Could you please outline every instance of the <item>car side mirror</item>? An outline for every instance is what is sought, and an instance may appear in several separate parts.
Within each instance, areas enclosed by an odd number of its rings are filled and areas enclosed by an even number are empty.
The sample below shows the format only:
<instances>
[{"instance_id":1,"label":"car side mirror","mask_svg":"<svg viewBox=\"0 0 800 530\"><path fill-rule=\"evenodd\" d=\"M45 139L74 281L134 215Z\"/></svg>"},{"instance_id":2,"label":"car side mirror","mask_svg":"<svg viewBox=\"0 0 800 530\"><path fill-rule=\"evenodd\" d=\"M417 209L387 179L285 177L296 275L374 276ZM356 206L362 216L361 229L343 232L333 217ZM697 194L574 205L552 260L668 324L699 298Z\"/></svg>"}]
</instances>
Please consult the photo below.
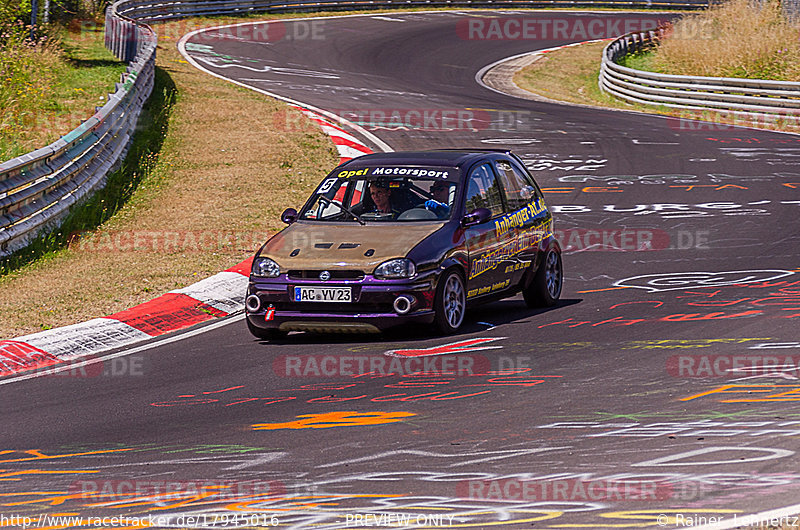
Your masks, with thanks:
<instances>
[{"instance_id":1,"label":"car side mirror","mask_svg":"<svg viewBox=\"0 0 800 530\"><path fill-rule=\"evenodd\" d=\"M281 215L281 221L287 224L293 224L297 219L297 211L293 208L287 208Z\"/></svg>"},{"instance_id":2,"label":"car side mirror","mask_svg":"<svg viewBox=\"0 0 800 530\"><path fill-rule=\"evenodd\" d=\"M535 195L535 189L531 186L523 186L521 190L520 191L520 196L523 200L528 201L530 201Z\"/></svg>"},{"instance_id":3,"label":"car side mirror","mask_svg":"<svg viewBox=\"0 0 800 530\"><path fill-rule=\"evenodd\" d=\"M461 221L461 226L466 228L467 227L481 224L487 221L491 218L492 214L490 210L486 208L478 208L463 217Z\"/></svg>"}]
</instances>

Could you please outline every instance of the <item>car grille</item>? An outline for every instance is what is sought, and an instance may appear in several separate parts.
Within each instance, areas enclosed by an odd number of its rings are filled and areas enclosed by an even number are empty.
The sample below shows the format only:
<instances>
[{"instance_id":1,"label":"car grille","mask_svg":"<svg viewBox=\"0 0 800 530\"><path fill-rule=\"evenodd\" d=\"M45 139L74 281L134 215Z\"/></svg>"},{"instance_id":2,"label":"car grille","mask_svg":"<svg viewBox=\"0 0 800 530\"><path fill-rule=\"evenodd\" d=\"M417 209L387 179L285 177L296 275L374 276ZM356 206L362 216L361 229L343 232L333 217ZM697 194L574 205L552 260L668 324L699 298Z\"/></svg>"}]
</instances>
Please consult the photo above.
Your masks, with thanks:
<instances>
[{"instance_id":1,"label":"car grille","mask_svg":"<svg viewBox=\"0 0 800 530\"><path fill-rule=\"evenodd\" d=\"M365 275L363 271L357 270L329 270L331 280L362 280ZM319 275L324 270L288 270L288 276L290 279L301 280L319 280Z\"/></svg>"}]
</instances>

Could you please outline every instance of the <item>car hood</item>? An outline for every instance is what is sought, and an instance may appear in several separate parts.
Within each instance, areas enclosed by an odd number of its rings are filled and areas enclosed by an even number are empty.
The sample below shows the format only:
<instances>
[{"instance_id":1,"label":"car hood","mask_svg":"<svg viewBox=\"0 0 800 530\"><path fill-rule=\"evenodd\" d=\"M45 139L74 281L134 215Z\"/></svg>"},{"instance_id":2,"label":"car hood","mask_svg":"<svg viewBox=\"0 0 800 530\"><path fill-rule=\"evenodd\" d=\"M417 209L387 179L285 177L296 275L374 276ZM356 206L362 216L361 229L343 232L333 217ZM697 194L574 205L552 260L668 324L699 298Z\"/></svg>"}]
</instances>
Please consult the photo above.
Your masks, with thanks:
<instances>
[{"instance_id":1,"label":"car hood","mask_svg":"<svg viewBox=\"0 0 800 530\"><path fill-rule=\"evenodd\" d=\"M384 224L370 223L363 226L356 223L308 223L298 222L288 227L268 241L260 255L273 259L280 265L282 270L290 269L313 270L337 268L360 269L369 274L379 264L391 258L405 257L412 248L425 238L440 229L445 223L430 223Z\"/></svg>"}]
</instances>

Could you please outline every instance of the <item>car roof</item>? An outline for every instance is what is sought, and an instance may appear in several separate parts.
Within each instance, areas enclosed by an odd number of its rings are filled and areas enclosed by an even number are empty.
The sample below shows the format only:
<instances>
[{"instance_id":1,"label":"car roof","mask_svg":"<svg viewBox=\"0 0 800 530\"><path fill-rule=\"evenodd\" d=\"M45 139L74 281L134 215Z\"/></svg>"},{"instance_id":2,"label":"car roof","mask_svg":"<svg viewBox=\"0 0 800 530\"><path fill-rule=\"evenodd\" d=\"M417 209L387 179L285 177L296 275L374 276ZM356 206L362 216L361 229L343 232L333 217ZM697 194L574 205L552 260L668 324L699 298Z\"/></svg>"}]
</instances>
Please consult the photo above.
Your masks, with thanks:
<instances>
[{"instance_id":1,"label":"car roof","mask_svg":"<svg viewBox=\"0 0 800 530\"><path fill-rule=\"evenodd\" d=\"M509 154L509 150L495 149L442 149L438 150L395 152L369 154L355 158L338 167L358 168L357 167L380 165L425 166L453 167L462 168L469 166L490 154Z\"/></svg>"}]
</instances>

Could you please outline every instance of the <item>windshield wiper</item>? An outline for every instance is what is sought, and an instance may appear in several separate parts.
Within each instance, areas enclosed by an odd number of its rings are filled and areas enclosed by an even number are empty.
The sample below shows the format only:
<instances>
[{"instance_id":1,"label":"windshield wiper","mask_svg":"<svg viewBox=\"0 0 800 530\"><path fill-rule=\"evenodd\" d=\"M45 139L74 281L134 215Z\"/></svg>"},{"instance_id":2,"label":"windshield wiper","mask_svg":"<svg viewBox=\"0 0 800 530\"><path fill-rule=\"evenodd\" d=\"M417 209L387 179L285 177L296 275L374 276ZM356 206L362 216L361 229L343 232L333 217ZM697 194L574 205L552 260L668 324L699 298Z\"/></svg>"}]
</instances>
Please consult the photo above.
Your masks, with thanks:
<instances>
[{"instance_id":1,"label":"windshield wiper","mask_svg":"<svg viewBox=\"0 0 800 530\"><path fill-rule=\"evenodd\" d=\"M359 215L355 213L346 207L341 203L337 201L329 199L323 195L319 195L319 201L323 201L336 206L352 216L352 217L362 225L366 225L366 222L361 219Z\"/></svg>"}]
</instances>

